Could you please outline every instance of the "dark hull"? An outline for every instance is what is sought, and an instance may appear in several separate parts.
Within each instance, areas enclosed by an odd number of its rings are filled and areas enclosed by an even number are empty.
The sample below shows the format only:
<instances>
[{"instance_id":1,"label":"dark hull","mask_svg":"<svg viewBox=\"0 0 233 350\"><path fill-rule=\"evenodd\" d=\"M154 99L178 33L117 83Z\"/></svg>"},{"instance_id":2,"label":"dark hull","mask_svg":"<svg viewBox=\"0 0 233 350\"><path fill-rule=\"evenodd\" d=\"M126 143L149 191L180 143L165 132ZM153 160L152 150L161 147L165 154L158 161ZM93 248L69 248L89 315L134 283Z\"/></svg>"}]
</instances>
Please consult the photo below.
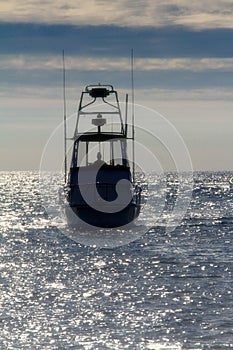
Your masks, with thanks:
<instances>
[{"instance_id":1,"label":"dark hull","mask_svg":"<svg viewBox=\"0 0 233 350\"><path fill-rule=\"evenodd\" d=\"M140 190L133 188L131 180L131 175L129 167L123 166L115 166L103 165L97 172L93 166L87 166L79 168L71 168L70 173L70 186L67 197L68 205L66 209L66 216L71 217L71 221L73 226L82 226L89 225L93 227L104 228L115 228L130 224L139 216L141 199Z\"/></svg>"},{"instance_id":2,"label":"dark hull","mask_svg":"<svg viewBox=\"0 0 233 350\"><path fill-rule=\"evenodd\" d=\"M130 203L127 207L122 210L118 212L110 213L104 213L96 210L88 206L76 206L70 207L69 205L66 209L66 215L68 219L68 223L81 227L84 226L89 225L100 228L115 228L123 226L132 223L139 215L140 210L140 206L134 203ZM78 218L76 223L74 219L75 215Z\"/></svg>"}]
</instances>

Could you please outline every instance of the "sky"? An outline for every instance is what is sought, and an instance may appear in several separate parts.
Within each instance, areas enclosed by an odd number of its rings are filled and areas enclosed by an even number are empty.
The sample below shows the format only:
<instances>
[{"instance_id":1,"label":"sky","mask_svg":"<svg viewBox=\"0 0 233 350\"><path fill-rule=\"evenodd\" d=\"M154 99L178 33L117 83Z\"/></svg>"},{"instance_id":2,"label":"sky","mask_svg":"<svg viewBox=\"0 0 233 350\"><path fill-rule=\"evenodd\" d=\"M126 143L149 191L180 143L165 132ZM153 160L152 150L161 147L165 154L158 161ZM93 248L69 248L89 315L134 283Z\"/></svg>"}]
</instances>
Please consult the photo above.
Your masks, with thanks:
<instances>
[{"instance_id":1,"label":"sky","mask_svg":"<svg viewBox=\"0 0 233 350\"><path fill-rule=\"evenodd\" d=\"M0 170L38 170L43 150L50 135L63 118L62 63L62 50L65 50L67 114L71 115L76 111L81 91L87 84L104 83L112 84L119 92L121 96L130 91L131 84L130 69L130 51L134 49L134 70L135 100L138 104L157 111L174 126L183 139L190 154L194 170L233 170L232 154L233 144L232 132L233 128L233 4L231 0L204 0L200 1L174 0L120 0L116 1L102 0L59 0L55 2L50 0L10 0L0 2L0 67L1 71L0 150ZM156 133L157 127L156 123L145 115L135 115L149 129Z\"/></svg>"}]
</instances>

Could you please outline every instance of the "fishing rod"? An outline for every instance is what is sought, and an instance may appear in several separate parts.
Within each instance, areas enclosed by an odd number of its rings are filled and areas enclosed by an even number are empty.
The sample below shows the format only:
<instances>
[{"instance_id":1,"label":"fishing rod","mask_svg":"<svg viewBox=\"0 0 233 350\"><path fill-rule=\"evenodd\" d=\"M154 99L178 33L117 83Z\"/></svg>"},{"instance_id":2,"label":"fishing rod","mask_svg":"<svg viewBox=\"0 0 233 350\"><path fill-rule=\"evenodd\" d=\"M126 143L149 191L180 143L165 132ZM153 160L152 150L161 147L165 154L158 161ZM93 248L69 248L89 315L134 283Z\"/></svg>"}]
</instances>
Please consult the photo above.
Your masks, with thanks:
<instances>
[{"instance_id":1,"label":"fishing rod","mask_svg":"<svg viewBox=\"0 0 233 350\"><path fill-rule=\"evenodd\" d=\"M64 181L66 185L67 173L67 128L66 123L67 119L66 114L66 84L65 65L65 53L63 49L62 53L63 63L63 105L64 111L63 109L64 115L64 136Z\"/></svg>"}]
</instances>

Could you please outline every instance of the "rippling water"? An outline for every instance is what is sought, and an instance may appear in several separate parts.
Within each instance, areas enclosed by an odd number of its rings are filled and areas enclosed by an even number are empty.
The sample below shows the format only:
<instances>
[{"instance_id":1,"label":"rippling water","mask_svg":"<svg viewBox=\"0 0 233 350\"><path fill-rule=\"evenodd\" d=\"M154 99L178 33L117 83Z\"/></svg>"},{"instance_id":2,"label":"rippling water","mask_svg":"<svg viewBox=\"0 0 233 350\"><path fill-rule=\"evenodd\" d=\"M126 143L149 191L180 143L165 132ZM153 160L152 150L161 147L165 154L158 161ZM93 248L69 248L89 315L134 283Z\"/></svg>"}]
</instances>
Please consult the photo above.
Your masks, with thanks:
<instances>
[{"instance_id":1,"label":"rippling water","mask_svg":"<svg viewBox=\"0 0 233 350\"><path fill-rule=\"evenodd\" d=\"M48 216L42 204L39 190L37 173L23 172L0 172L0 199L1 203L0 236L1 246L0 269L0 348L9 350L24 349L66 349L168 349L233 349L233 194L230 190L228 180L232 177L232 173L196 173L192 200L185 218L173 232L165 232L163 225L158 225L140 238L126 245L110 249L103 249L84 246L67 237ZM166 195L167 205L174 196L175 183L170 175ZM148 217L152 227L154 220L152 207Z\"/></svg>"}]
</instances>

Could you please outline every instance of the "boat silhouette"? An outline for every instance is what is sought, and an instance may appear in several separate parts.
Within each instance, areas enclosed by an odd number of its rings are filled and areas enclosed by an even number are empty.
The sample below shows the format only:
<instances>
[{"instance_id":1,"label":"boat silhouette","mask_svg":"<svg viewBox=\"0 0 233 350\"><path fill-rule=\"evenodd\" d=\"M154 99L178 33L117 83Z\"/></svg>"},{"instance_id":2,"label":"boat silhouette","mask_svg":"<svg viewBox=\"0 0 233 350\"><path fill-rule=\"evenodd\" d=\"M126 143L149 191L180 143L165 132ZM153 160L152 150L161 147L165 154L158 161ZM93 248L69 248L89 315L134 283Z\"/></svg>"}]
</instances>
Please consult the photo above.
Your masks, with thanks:
<instances>
[{"instance_id":1,"label":"boat silhouette","mask_svg":"<svg viewBox=\"0 0 233 350\"><path fill-rule=\"evenodd\" d=\"M78 109L74 135L72 139L72 153L69 170L66 182L67 193L66 200L65 211L68 223L75 226L80 227L87 225L99 228L114 228L132 224L139 215L141 206L141 187L135 182L134 148L134 119L132 125L128 125L128 95L126 95L126 102L125 115L123 119L117 92L112 85L99 85L89 85L82 91ZM133 146L133 161L130 162L127 154L129 141Z\"/></svg>"}]
</instances>

